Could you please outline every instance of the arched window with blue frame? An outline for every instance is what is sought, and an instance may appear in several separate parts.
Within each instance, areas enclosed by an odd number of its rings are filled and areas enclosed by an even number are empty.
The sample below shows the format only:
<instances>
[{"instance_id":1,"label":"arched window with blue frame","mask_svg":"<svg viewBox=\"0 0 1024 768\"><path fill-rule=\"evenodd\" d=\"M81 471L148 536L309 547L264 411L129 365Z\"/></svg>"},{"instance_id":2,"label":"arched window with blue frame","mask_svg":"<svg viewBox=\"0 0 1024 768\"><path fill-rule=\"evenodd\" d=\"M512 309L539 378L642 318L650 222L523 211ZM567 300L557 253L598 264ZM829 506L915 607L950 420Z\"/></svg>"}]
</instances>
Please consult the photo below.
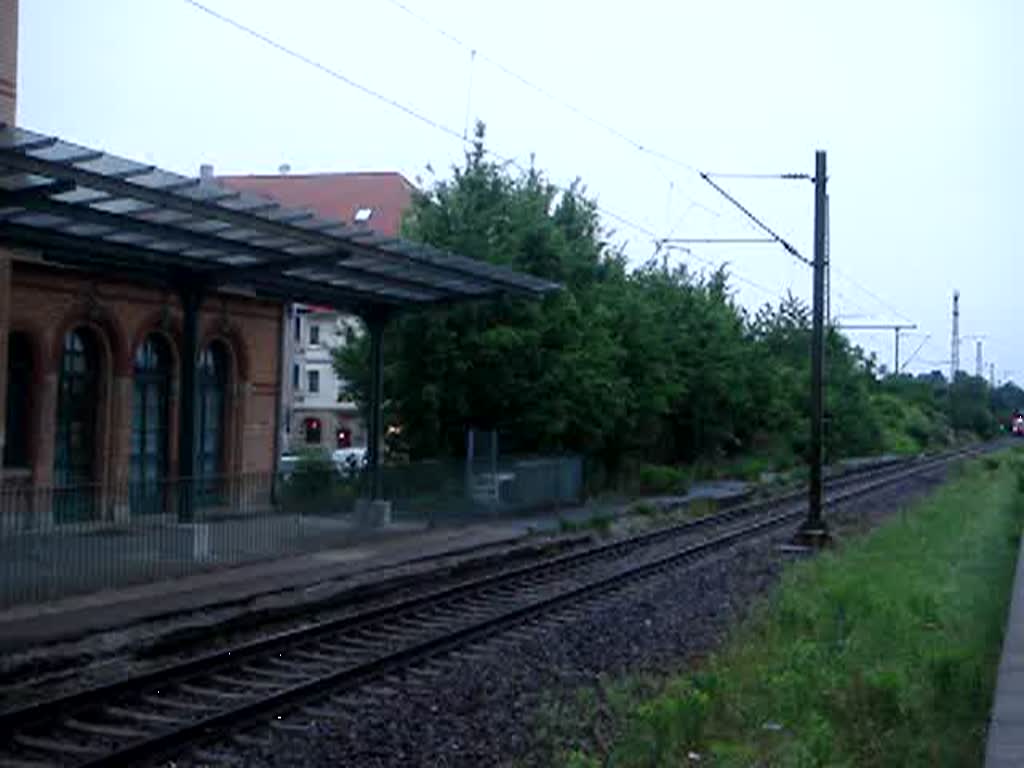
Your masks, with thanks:
<instances>
[{"instance_id":1,"label":"arched window with blue frame","mask_svg":"<svg viewBox=\"0 0 1024 768\"><path fill-rule=\"evenodd\" d=\"M169 425L169 405L172 377L172 358L170 346L160 334L150 334L138 348L134 357L130 477L130 501L133 514L164 513L166 481L168 468Z\"/></svg>"},{"instance_id":2,"label":"arched window with blue frame","mask_svg":"<svg viewBox=\"0 0 1024 768\"><path fill-rule=\"evenodd\" d=\"M57 522L74 522L93 519L96 512L98 449L97 444L101 372L101 355L99 343L94 332L86 327L77 327L65 334L60 365L54 459L54 480L56 491L54 515Z\"/></svg>"},{"instance_id":3,"label":"arched window with blue frame","mask_svg":"<svg viewBox=\"0 0 1024 768\"><path fill-rule=\"evenodd\" d=\"M222 503L225 470L226 418L228 411L229 355L223 342L214 340L201 353L197 375L198 380L196 473L197 477L197 502L206 505Z\"/></svg>"}]
</instances>

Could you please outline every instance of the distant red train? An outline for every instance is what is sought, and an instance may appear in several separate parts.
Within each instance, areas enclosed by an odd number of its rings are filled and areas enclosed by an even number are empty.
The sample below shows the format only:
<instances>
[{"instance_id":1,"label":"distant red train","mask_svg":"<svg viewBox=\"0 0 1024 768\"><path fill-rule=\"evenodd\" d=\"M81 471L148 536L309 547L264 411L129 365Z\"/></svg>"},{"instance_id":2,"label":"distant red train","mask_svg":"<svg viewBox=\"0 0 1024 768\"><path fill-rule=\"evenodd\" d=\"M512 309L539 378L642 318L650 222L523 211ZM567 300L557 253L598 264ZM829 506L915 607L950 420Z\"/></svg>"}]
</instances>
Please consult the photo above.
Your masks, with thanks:
<instances>
[{"instance_id":1,"label":"distant red train","mask_svg":"<svg viewBox=\"0 0 1024 768\"><path fill-rule=\"evenodd\" d=\"M1011 421L1011 434L1016 437L1024 437L1024 414L1018 411L1013 414Z\"/></svg>"}]
</instances>

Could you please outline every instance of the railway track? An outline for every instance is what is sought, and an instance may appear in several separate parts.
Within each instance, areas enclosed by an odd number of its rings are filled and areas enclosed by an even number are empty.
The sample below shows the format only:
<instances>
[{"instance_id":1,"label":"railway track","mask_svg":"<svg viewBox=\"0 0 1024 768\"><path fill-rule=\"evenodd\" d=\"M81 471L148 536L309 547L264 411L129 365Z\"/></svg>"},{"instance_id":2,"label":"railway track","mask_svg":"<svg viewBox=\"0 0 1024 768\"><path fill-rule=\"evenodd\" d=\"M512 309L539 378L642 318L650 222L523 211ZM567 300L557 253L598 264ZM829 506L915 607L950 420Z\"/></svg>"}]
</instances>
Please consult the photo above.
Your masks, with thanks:
<instances>
[{"instance_id":1,"label":"railway track","mask_svg":"<svg viewBox=\"0 0 1024 768\"><path fill-rule=\"evenodd\" d=\"M0 714L0 766L134 766L201 745L245 724L279 715L327 694L351 692L383 676L502 633L533 618L613 592L663 571L705 558L740 542L801 521L805 512L803 492L737 506L725 512L498 572L311 626L290 630L101 686ZM963 458L969 451L926 460L904 462L835 479L827 486L827 504L838 504Z\"/></svg>"}]
</instances>

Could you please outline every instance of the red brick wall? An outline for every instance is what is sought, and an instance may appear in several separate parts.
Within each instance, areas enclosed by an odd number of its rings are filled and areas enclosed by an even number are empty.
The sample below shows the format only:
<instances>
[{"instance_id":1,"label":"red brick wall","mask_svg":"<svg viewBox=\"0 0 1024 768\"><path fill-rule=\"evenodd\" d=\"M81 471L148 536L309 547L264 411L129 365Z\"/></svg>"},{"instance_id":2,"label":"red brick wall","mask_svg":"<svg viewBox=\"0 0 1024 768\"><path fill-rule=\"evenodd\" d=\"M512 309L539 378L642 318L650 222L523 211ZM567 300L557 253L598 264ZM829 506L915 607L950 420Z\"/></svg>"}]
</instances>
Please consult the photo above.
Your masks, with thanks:
<instances>
[{"instance_id":1,"label":"red brick wall","mask_svg":"<svg viewBox=\"0 0 1024 768\"><path fill-rule=\"evenodd\" d=\"M0 122L14 124L16 115L17 61L18 26L18 0L0 0Z\"/></svg>"},{"instance_id":2,"label":"red brick wall","mask_svg":"<svg viewBox=\"0 0 1024 768\"><path fill-rule=\"evenodd\" d=\"M30 452L34 483L46 485L52 478L58 376L63 335L81 323L91 327L102 341L104 359L98 453L100 481L115 481L128 476L130 451L133 356L138 346L150 331L165 334L177 359L180 348L181 310L175 293L92 277L78 272L20 261L13 262L10 293L10 330L28 333L34 349L35 401L28 404L32 426ZM228 472L268 472L273 469L278 407L281 304L274 302L215 295L205 299L200 319L200 336L203 346L216 338L225 341L232 358L226 463ZM177 462L177 375L171 398L169 457L173 477Z\"/></svg>"}]
</instances>

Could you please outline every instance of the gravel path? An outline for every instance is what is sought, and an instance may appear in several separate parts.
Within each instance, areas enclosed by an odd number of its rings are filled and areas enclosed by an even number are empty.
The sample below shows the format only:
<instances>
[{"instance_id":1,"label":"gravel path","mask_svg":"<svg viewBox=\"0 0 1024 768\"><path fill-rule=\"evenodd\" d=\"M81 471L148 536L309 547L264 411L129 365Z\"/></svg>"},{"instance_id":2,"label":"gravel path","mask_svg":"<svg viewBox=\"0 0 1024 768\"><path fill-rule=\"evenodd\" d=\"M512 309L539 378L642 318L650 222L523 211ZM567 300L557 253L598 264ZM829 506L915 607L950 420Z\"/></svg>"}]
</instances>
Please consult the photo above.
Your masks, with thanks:
<instances>
[{"instance_id":1,"label":"gravel path","mask_svg":"<svg viewBox=\"0 0 1024 768\"><path fill-rule=\"evenodd\" d=\"M603 739L610 724L602 721L600 704L590 712L595 721L584 727L539 734L537 714L542 707L565 713L576 711L581 691L590 691L600 703L601 680L674 671L716 647L735 621L775 583L787 558L773 546L789 539L785 533L738 546L702 564L657 577L620 593L565 612L404 677L385 679L372 689L323 703L316 709L336 711L333 717L321 711L287 715L273 727L262 727L246 738L243 764L253 766L541 766L550 764L552 748L571 746L575 739ZM945 473L933 473L901 483L867 501L851 502L829 516L838 539L862 532L937 485ZM211 760L217 760L219 748L214 744Z\"/></svg>"}]
</instances>

